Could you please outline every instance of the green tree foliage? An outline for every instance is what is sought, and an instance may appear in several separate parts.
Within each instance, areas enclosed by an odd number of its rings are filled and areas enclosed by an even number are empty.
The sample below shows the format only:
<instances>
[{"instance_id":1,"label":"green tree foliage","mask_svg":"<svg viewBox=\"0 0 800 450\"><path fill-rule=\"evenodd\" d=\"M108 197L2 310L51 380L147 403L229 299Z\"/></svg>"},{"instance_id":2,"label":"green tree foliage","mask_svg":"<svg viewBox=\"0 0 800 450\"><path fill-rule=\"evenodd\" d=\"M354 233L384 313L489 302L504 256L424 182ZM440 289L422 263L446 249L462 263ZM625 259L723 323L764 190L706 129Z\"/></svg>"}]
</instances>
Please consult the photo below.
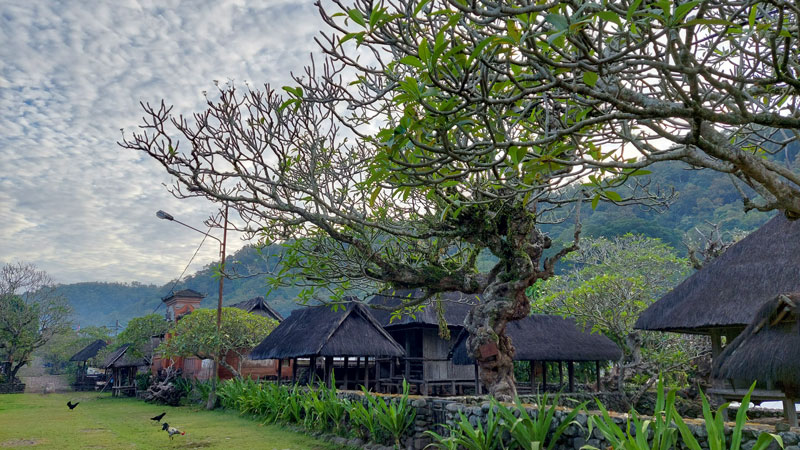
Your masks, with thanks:
<instances>
[{"instance_id":1,"label":"green tree foliage","mask_svg":"<svg viewBox=\"0 0 800 450\"><path fill-rule=\"evenodd\" d=\"M68 361L73 355L89 344L99 339L108 343L112 342L111 331L108 327L85 327L78 331L70 329L62 333L56 335L44 346L38 350L35 354L42 357L43 362L49 373L55 374L68 373L72 372L76 363ZM97 356L88 362L89 366L97 366L104 358L108 351L108 346L99 352Z\"/></svg>"},{"instance_id":2,"label":"green tree foliage","mask_svg":"<svg viewBox=\"0 0 800 450\"><path fill-rule=\"evenodd\" d=\"M535 311L552 313L573 317L580 323L608 336L622 348L624 356L618 368L619 389L627 377L643 383L656 381L659 372L663 372L675 383L685 383L686 368L692 358L697 356L705 349L701 342L680 335L639 331L632 328L642 311L685 278L691 271L689 261L677 256L675 250L656 239L629 234L611 239L600 238L584 241L580 249L565 258L571 268L561 274L546 281L537 292L533 307Z\"/></svg>"},{"instance_id":3,"label":"green tree foliage","mask_svg":"<svg viewBox=\"0 0 800 450\"><path fill-rule=\"evenodd\" d=\"M152 337L162 337L168 330L169 324L162 315L156 314L150 314L145 316L132 319L129 321L125 329L116 336L117 343L122 344L129 344L132 346L128 349L135 358L143 358L149 363L152 359L155 350L152 344Z\"/></svg>"},{"instance_id":4,"label":"green tree foliage","mask_svg":"<svg viewBox=\"0 0 800 450\"><path fill-rule=\"evenodd\" d=\"M144 105L145 122L135 134L122 137L122 146L154 157L175 180L174 193L180 197L202 196L236 209L246 228L268 242L287 241L286 262L277 280L308 286L301 298L310 299L315 292L332 292L338 301L348 289L372 293L376 285L421 289L428 295L407 302L406 307L436 300L436 293L455 290L481 297L464 324L470 335L466 345L481 367L481 378L493 395L514 397L513 348L505 333L507 323L524 317L530 306L524 291L538 281L552 276L559 257L576 248L579 233L558 251L539 227L553 210L585 203L649 204L663 197L638 179L652 163L673 160L733 175L748 209L783 209L789 217L800 217L800 175L763 156L793 143L800 119L794 116L800 84L786 64L796 64L796 15L789 7L754 0L746 5L752 19L741 24L742 7L724 2L617 1L601 7L585 0L537 3L447 0L401 0L390 2L355 1L318 4L327 28L319 41L327 60L309 67L283 95L266 86L264 91L223 86L191 120L180 120L165 103ZM490 252L498 260L486 273L476 270L480 252ZM730 72L731 58L740 58L742 74ZM758 196L748 197L742 185L749 186ZM752 52L757 45L772 52Z\"/></svg>"},{"instance_id":5,"label":"green tree foliage","mask_svg":"<svg viewBox=\"0 0 800 450\"><path fill-rule=\"evenodd\" d=\"M221 355L233 354L238 356L239 366L234 368L222 357L218 363L233 373L235 377L241 378L241 365L248 352L259 343L277 326L277 322L265 317L249 313L237 308L222 308L221 335L217 336L216 325L216 311L211 309L196 309L191 314L181 317L170 331L170 338L163 343L159 348L167 357L178 356L195 356L202 359L213 357L218 348Z\"/></svg>"},{"instance_id":6,"label":"green tree foliage","mask_svg":"<svg viewBox=\"0 0 800 450\"><path fill-rule=\"evenodd\" d=\"M0 366L8 382L12 382L20 368L29 362L33 352L43 346L55 336L69 328L69 319L70 309L65 299L54 292L52 281L45 272L37 270L35 266L22 263L4 265L0 270Z\"/></svg>"}]
</instances>

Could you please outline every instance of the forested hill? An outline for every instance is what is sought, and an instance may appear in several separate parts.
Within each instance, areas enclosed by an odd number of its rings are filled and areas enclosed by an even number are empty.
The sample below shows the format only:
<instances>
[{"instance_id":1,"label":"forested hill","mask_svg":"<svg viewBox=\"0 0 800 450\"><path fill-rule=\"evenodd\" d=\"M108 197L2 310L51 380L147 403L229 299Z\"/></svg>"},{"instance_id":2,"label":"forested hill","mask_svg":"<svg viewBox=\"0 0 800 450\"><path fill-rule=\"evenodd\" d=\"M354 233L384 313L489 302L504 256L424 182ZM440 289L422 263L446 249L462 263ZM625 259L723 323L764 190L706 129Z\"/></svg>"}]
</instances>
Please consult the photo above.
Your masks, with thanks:
<instances>
[{"instance_id":1,"label":"forested hill","mask_svg":"<svg viewBox=\"0 0 800 450\"><path fill-rule=\"evenodd\" d=\"M720 224L724 231L752 231L766 221L771 215L752 211L746 214L742 210L741 202L727 175L706 170L702 172L688 169L682 163L664 163L653 168L653 173L640 178L648 178L653 186L675 187L678 197L665 212L659 213L634 206L622 207L600 204L594 212L585 204L582 211L583 234L589 236L614 236L630 232L659 238L673 246L681 253L686 253L681 240L693 227L710 222ZM137 283L115 283L93 282L64 285L59 288L74 306L76 323L83 325L113 325L117 319L123 326L130 318L150 313L161 304L160 298L168 294L173 282L160 286ZM224 304L231 304L267 293L264 274L250 277L225 281ZM274 260L262 256L277 252L277 248L265 249L260 253L252 247L246 247L229 258L238 273L262 274ZM213 275L213 268L209 266L180 282L175 289L190 288L208 295L201 306L212 307L217 303L218 281ZM300 289L280 289L272 292L268 300L280 313L287 315L297 305L293 302ZM573 222L542 227L557 241L555 247L572 238ZM482 261L485 268L490 261Z\"/></svg>"}]
</instances>

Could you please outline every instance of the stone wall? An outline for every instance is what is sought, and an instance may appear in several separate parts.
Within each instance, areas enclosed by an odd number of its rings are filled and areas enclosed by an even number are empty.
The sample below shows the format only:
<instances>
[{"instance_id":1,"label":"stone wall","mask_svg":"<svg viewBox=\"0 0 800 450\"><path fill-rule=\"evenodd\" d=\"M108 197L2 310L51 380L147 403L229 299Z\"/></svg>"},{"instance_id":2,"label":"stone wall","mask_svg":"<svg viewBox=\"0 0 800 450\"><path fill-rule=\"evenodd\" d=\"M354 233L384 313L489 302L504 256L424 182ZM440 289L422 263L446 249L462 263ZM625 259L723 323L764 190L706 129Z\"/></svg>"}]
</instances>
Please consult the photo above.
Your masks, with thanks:
<instances>
[{"instance_id":1,"label":"stone wall","mask_svg":"<svg viewBox=\"0 0 800 450\"><path fill-rule=\"evenodd\" d=\"M428 429L441 434L446 431L446 425L455 425L462 413L474 426L479 422L485 423L491 404L483 397L472 397L450 398L411 396L407 399L417 411L415 422L405 441L405 449L421 450L432 441L424 434ZM557 450L580 450L585 444L598 448L606 448L610 445L596 428L588 435L588 421L590 413L579 413L575 419L577 424L569 425L556 446ZM759 434L764 431L775 433L774 427L758 426L746 427L743 433L742 450L751 450ZM790 430L778 433L782 437L786 450L800 450L800 429L794 428ZM703 448L708 448L707 435L703 421L687 419L687 424ZM565 408L556 412L552 429L558 426L570 412ZM360 392L340 391L338 395L357 401L364 398ZM624 429L627 415L614 414L614 421ZM526 408L532 417L539 413L534 407ZM382 448L374 445L365 448ZM728 428L726 432L729 436L732 430ZM679 443L680 450L686 448Z\"/></svg>"}]
</instances>

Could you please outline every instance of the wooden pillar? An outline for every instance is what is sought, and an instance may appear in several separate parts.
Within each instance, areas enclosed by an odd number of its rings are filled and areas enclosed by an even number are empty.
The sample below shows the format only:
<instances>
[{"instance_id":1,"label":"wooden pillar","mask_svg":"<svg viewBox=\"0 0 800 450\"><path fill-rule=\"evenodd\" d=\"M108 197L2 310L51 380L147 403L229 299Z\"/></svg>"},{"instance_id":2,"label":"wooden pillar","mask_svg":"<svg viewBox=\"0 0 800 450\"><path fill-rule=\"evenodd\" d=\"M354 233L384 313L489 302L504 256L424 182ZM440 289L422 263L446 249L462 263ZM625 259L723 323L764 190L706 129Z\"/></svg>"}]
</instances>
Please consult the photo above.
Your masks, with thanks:
<instances>
[{"instance_id":1,"label":"wooden pillar","mask_svg":"<svg viewBox=\"0 0 800 450\"><path fill-rule=\"evenodd\" d=\"M482 395L482 388L479 376L479 368L477 362L474 366L475 386L475 391L476 395Z\"/></svg>"},{"instance_id":2,"label":"wooden pillar","mask_svg":"<svg viewBox=\"0 0 800 450\"><path fill-rule=\"evenodd\" d=\"M529 361L529 370L530 374L529 378L531 391L531 395L535 395L535 361Z\"/></svg>"},{"instance_id":3,"label":"wooden pillar","mask_svg":"<svg viewBox=\"0 0 800 450\"><path fill-rule=\"evenodd\" d=\"M714 360L718 357L722 350L721 335L720 330L716 329L712 329L711 332L712 354L712 360Z\"/></svg>"},{"instance_id":4,"label":"wooden pillar","mask_svg":"<svg viewBox=\"0 0 800 450\"><path fill-rule=\"evenodd\" d=\"M296 385L296 378L298 362L298 358L294 358L293 360L292 369L292 385Z\"/></svg>"},{"instance_id":5,"label":"wooden pillar","mask_svg":"<svg viewBox=\"0 0 800 450\"><path fill-rule=\"evenodd\" d=\"M316 382L316 356L311 356L309 362L309 373L310 375L309 380L309 384L312 385Z\"/></svg>"},{"instance_id":6,"label":"wooden pillar","mask_svg":"<svg viewBox=\"0 0 800 450\"><path fill-rule=\"evenodd\" d=\"M325 383L329 388L333 386L331 380L333 376L333 357L329 356L326 356L324 362L324 369Z\"/></svg>"},{"instance_id":7,"label":"wooden pillar","mask_svg":"<svg viewBox=\"0 0 800 450\"><path fill-rule=\"evenodd\" d=\"M345 356L344 358L343 367L344 372L343 383L343 387L344 391L349 389L348 382L348 363L349 357Z\"/></svg>"},{"instance_id":8,"label":"wooden pillar","mask_svg":"<svg viewBox=\"0 0 800 450\"><path fill-rule=\"evenodd\" d=\"M278 359L277 376L277 381L279 385L281 384L282 366L283 359Z\"/></svg>"},{"instance_id":9,"label":"wooden pillar","mask_svg":"<svg viewBox=\"0 0 800 450\"><path fill-rule=\"evenodd\" d=\"M568 376L569 392L574 392L574 362L569 360L568 365Z\"/></svg>"},{"instance_id":10,"label":"wooden pillar","mask_svg":"<svg viewBox=\"0 0 800 450\"><path fill-rule=\"evenodd\" d=\"M601 390L600 366L600 361L598 360L599 361L595 361L596 369L596 383L597 391L600 392Z\"/></svg>"},{"instance_id":11,"label":"wooden pillar","mask_svg":"<svg viewBox=\"0 0 800 450\"><path fill-rule=\"evenodd\" d=\"M365 365L364 369L365 379L364 387L368 390L369 390L369 362L368 357L365 356L364 359Z\"/></svg>"},{"instance_id":12,"label":"wooden pillar","mask_svg":"<svg viewBox=\"0 0 800 450\"><path fill-rule=\"evenodd\" d=\"M411 341L410 337L411 333L407 332L405 335L405 350L406 356L404 359L405 362L404 367L404 377L407 382L410 378L410 362L409 357L411 354Z\"/></svg>"},{"instance_id":13,"label":"wooden pillar","mask_svg":"<svg viewBox=\"0 0 800 450\"><path fill-rule=\"evenodd\" d=\"M794 427L798 426L798 419L796 410L795 405L795 399L787 396L783 401L784 415L788 422L789 426Z\"/></svg>"},{"instance_id":14,"label":"wooden pillar","mask_svg":"<svg viewBox=\"0 0 800 450\"><path fill-rule=\"evenodd\" d=\"M541 362L542 368L542 372L543 379L542 388L543 392L547 392L547 364L546 360Z\"/></svg>"},{"instance_id":15,"label":"wooden pillar","mask_svg":"<svg viewBox=\"0 0 800 450\"><path fill-rule=\"evenodd\" d=\"M374 391L377 392L379 391L379 381L380 375L379 370L378 357L375 357L375 386Z\"/></svg>"},{"instance_id":16,"label":"wooden pillar","mask_svg":"<svg viewBox=\"0 0 800 450\"><path fill-rule=\"evenodd\" d=\"M559 389L560 391L563 386L563 362L561 361L558 362L559 382Z\"/></svg>"}]
</instances>

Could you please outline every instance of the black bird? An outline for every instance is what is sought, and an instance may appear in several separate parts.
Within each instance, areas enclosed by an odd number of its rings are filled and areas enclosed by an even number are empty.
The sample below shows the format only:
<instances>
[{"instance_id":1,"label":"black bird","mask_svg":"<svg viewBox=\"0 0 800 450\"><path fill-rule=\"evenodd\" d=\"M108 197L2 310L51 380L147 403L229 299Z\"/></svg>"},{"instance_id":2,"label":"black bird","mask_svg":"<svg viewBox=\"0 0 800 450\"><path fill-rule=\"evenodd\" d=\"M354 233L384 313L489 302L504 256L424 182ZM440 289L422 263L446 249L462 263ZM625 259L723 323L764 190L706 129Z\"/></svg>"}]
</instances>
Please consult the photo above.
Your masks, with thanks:
<instances>
[{"instance_id":1,"label":"black bird","mask_svg":"<svg viewBox=\"0 0 800 450\"><path fill-rule=\"evenodd\" d=\"M69 402L68 400L67 405L71 411L72 410L79 404L79 402L72 404L70 400Z\"/></svg>"},{"instance_id":2,"label":"black bird","mask_svg":"<svg viewBox=\"0 0 800 450\"><path fill-rule=\"evenodd\" d=\"M162 412L162 413L156 416L151 418L150 420L158 422L165 416L166 412Z\"/></svg>"}]
</instances>

